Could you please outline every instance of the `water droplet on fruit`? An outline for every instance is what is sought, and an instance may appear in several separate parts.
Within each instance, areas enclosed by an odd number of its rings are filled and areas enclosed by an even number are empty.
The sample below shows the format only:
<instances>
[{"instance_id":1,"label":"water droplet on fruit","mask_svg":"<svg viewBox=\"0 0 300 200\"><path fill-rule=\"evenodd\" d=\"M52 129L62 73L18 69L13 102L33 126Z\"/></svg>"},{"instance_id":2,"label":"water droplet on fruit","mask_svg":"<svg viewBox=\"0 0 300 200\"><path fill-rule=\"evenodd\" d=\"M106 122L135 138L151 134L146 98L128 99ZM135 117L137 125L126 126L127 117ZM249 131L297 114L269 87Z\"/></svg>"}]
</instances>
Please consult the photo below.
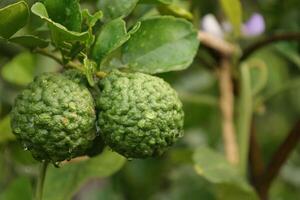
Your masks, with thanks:
<instances>
[{"instance_id":1,"label":"water droplet on fruit","mask_svg":"<svg viewBox=\"0 0 300 200\"><path fill-rule=\"evenodd\" d=\"M59 166L60 164L60 162L54 162L54 166L57 168L61 167Z\"/></svg>"}]
</instances>

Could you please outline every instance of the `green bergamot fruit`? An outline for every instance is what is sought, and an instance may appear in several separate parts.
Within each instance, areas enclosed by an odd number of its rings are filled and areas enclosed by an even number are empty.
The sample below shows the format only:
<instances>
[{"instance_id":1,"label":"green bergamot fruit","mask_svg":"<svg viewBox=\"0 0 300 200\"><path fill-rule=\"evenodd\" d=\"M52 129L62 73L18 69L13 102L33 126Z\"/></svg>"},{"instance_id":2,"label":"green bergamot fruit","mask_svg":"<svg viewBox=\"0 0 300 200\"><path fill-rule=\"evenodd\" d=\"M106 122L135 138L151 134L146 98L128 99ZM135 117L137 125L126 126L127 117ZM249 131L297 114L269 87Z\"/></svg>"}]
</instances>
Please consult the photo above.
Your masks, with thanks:
<instances>
[{"instance_id":1,"label":"green bergamot fruit","mask_svg":"<svg viewBox=\"0 0 300 200\"><path fill-rule=\"evenodd\" d=\"M63 75L66 77L79 84L82 84L88 88L93 96L98 96L99 94L98 88L97 87L91 88L93 87L89 87L89 84L87 79L85 75L81 72L75 69L69 69L65 71L64 70ZM98 155L104 151L105 146L104 142L101 137L98 130L96 133L97 136L95 138L93 142L91 147L86 150L86 155L93 157Z\"/></svg>"},{"instance_id":2,"label":"green bergamot fruit","mask_svg":"<svg viewBox=\"0 0 300 200\"><path fill-rule=\"evenodd\" d=\"M73 158L85 154L85 152L92 144L95 137L95 122L96 118L94 101L88 89L82 84L80 84L61 74L52 74L48 73L37 77L16 99L12 112L12 128L13 132L23 145L27 149L32 153L33 157L40 161L45 160L55 162Z\"/></svg>"},{"instance_id":3,"label":"green bergamot fruit","mask_svg":"<svg viewBox=\"0 0 300 200\"><path fill-rule=\"evenodd\" d=\"M125 73L118 71L113 71L99 82L101 93L96 102L98 112L98 123L101 135L106 144L115 151L129 158L143 158L160 155L180 137L183 135L183 121L184 115L181 102L178 97L177 93L171 88L169 84L159 78L141 73Z\"/></svg>"}]
</instances>

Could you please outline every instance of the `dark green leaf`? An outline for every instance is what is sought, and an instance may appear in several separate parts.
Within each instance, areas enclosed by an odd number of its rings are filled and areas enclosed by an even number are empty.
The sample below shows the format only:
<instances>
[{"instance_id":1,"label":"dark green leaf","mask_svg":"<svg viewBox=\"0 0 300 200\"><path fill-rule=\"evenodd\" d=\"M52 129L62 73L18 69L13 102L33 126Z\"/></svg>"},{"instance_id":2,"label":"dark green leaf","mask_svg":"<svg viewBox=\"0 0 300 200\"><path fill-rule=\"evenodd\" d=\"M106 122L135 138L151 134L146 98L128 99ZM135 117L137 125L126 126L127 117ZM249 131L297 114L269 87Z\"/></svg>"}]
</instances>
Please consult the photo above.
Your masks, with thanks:
<instances>
[{"instance_id":1,"label":"dark green leaf","mask_svg":"<svg viewBox=\"0 0 300 200\"><path fill-rule=\"evenodd\" d=\"M131 34L138 29L139 24L128 33L127 33L125 21L119 18L114 20L113 20L105 25L98 36L95 43L92 54L94 60L98 63L100 63L103 59L106 56L118 48L123 44L130 38L130 34Z\"/></svg>"},{"instance_id":2,"label":"dark green leaf","mask_svg":"<svg viewBox=\"0 0 300 200\"><path fill-rule=\"evenodd\" d=\"M174 0L140 0L140 3L158 3L169 4L173 3Z\"/></svg>"},{"instance_id":3,"label":"dark green leaf","mask_svg":"<svg viewBox=\"0 0 300 200\"><path fill-rule=\"evenodd\" d=\"M7 114L7 116L3 118L0 122L0 143L6 142L7 141L14 140L15 138L15 137L12 133L11 127L10 124L10 118Z\"/></svg>"},{"instance_id":4,"label":"dark green leaf","mask_svg":"<svg viewBox=\"0 0 300 200\"><path fill-rule=\"evenodd\" d=\"M31 49L38 48L36 47L44 48L48 46L49 44L49 42L36 36L30 35L23 35L25 36L21 36L10 38L9 41L20 45L27 48Z\"/></svg>"},{"instance_id":5,"label":"dark green leaf","mask_svg":"<svg viewBox=\"0 0 300 200\"><path fill-rule=\"evenodd\" d=\"M126 159L118 154L106 149L101 155L92 158L88 160L75 163L67 164L61 167L62 168L57 168L50 166L48 170L45 182L44 195L44 200L55 200L70 199L77 190L85 183L89 180L93 178L101 178L106 177L111 175L120 169L124 164Z\"/></svg>"},{"instance_id":6,"label":"dark green leaf","mask_svg":"<svg viewBox=\"0 0 300 200\"><path fill-rule=\"evenodd\" d=\"M19 2L0 9L0 36L4 38L9 38L20 29L24 26L26 25L29 15L29 11L26 2L22 1Z\"/></svg>"},{"instance_id":7,"label":"dark green leaf","mask_svg":"<svg viewBox=\"0 0 300 200\"><path fill-rule=\"evenodd\" d=\"M81 11L80 7L79 0L45 0L43 1L50 19L62 25L68 29L68 30L80 32L81 30L81 24L82 20Z\"/></svg>"},{"instance_id":8,"label":"dark green leaf","mask_svg":"<svg viewBox=\"0 0 300 200\"><path fill-rule=\"evenodd\" d=\"M225 14L228 18L233 27L235 35L237 36L240 34L242 19L242 9L241 5L240 0L221 0L221 5Z\"/></svg>"},{"instance_id":9,"label":"dark green leaf","mask_svg":"<svg viewBox=\"0 0 300 200\"><path fill-rule=\"evenodd\" d=\"M76 32L68 30L67 28L62 25L51 20L48 16L47 11L44 5L43 4L38 2L33 5L31 9L34 14L38 16L43 20L48 23L49 27L51 31L52 38L57 46L65 46L65 43L70 43L78 41L85 41L89 39L89 33L87 32Z\"/></svg>"},{"instance_id":10,"label":"dark green leaf","mask_svg":"<svg viewBox=\"0 0 300 200\"><path fill-rule=\"evenodd\" d=\"M35 66L34 59L31 53L27 52L20 54L14 58L9 62L3 66L1 73L3 78L7 81L15 84L22 85L26 85L33 80Z\"/></svg>"},{"instance_id":11,"label":"dark green leaf","mask_svg":"<svg viewBox=\"0 0 300 200\"><path fill-rule=\"evenodd\" d=\"M99 0L99 2L98 4L100 9L102 10L104 14L104 18L106 21L109 20L115 19L121 17L123 18L124 17L128 16L130 13L135 7L138 2L138 0Z\"/></svg>"},{"instance_id":12,"label":"dark green leaf","mask_svg":"<svg viewBox=\"0 0 300 200\"><path fill-rule=\"evenodd\" d=\"M195 151L193 159L194 159L195 167L196 172L201 176L202 176L210 182L216 185L220 197L224 200L237 200L241 199L254 200L258 199L253 189L242 176L238 173L238 169L235 168L228 163L224 156L221 155L208 148L204 147L200 147ZM227 195L227 192L231 194Z\"/></svg>"},{"instance_id":13,"label":"dark green leaf","mask_svg":"<svg viewBox=\"0 0 300 200\"><path fill-rule=\"evenodd\" d=\"M26 200L31 200L32 198L32 191L31 182L29 178L27 177L19 177L12 182L4 192L0 194L0 200L21 200L19 199Z\"/></svg>"},{"instance_id":14,"label":"dark green leaf","mask_svg":"<svg viewBox=\"0 0 300 200\"><path fill-rule=\"evenodd\" d=\"M170 71L181 70L186 68L191 64L198 49L199 42L197 38L197 32L191 23L183 19L180 19L168 16L164 16L162 17L155 17L144 20L141 22L141 26L137 32L133 34L126 44L125 42L123 50L123 57L122 59L123 63L133 70L152 74Z\"/></svg>"}]
</instances>

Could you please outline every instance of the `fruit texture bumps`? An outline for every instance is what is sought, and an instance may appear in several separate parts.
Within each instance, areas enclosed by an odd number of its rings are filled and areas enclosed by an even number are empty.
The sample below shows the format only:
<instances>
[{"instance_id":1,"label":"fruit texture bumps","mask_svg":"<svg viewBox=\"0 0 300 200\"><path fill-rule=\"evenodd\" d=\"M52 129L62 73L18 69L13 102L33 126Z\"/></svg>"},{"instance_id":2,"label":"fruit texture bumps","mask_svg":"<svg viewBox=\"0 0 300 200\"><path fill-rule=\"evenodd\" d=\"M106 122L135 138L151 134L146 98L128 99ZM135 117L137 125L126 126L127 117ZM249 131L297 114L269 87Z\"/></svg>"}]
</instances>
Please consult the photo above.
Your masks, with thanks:
<instances>
[{"instance_id":1,"label":"fruit texture bumps","mask_svg":"<svg viewBox=\"0 0 300 200\"><path fill-rule=\"evenodd\" d=\"M125 73L118 71L114 71L99 82L101 93L96 103L98 110L98 124L100 128L100 133L106 144L119 153L129 158L143 158L160 155L181 136L183 135L183 122L184 114L182 108L182 104L179 99L177 93L171 88L169 84L159 78L141 73Z\"/></svg>"},{"instance_id":2,"label":"fruit texture bumps","mask_svg":"<svg viewBox=\"0 0 300 200\"><path fill-rule=\"evenodd\" d=\"M12 128L13 132L23 145L25 149L28 149L37 160L44 160L56 162L75 157L84 154L86 150L90 147L95 136L95 132L94 125L96 118L93 99L88 89L82 84L80 84L61 74L45 74L36 77L34 81L16 98L15 105L12 111Z\"/></svg>"}]
</instances>

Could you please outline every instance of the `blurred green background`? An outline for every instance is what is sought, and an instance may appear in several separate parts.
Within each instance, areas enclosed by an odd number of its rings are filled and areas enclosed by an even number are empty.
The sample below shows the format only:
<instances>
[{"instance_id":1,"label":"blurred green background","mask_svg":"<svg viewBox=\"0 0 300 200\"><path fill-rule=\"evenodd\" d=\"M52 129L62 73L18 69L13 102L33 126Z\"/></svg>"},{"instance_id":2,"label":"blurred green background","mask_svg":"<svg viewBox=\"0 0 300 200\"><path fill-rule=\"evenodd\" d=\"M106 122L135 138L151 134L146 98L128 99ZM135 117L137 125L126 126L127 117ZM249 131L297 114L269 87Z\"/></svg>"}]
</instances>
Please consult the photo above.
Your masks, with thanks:
<instances>
[{"instance_id":1,"label":"blurred green background","mask_svg":"<svg viewBox=\"0 0 300 200\"><path fill-rule=\"evenodd\" d=\"M218 102L219 96L217 75L214 67L215 63L214 58L200 45L199 54L192 65L185 71L159 74L177 90L184 104L185 116L185 136L162 157L153 159L125 161L108 151L99 162L104 162L108 165L101 166L102 171L96 170L88 176L83 178L77 178L83 173L79 167L73 167L68 170L51 168L46 185L46 194L53 193L47 199L66 199L70 196L77 200L94 200L98 199L121 200L125 199L136 200L142 199L157 200L212 200L218 198L215 185L195 173L192 157L193 152L200 146L208 146L220 152L223 151L221 130L220 113ZM16 96L34 76L43 72L58 71L62 68L51 59L31 53L20 47L6 42L0 39L0 200L30 199L37 174L38 163L33 160L29 152L24 151L11 133L9 121L9 114ZM300 42L278 42L256 52L248 59L255 59L264 62L268 69L267 84L263 91L256 98L267 99L262 104L258 104L255 110L255 118L258 141L263 153L263 159L267 162L300 115ZM265 20L266 26L265 32L260 36L252 38L242 38L238 41L243 47L258 39L276 33L300 31L300 5L299 0L242 0L244 22L255 12L262 14ZM298 145L272 186L270 193L270 200L295 200L300 199L300 145ZM217 0L208 1L204 0L178 1L174 3L194 14L193 23L200 29L201 17L212 12L221 22L224 16ZM157 5L139 4L127 19L128 22L135 21L143 15L156 15L158 11ZM92 7L96 1L90 0L81 1L84 7ZM0 0L0 8L14 1ZM25 32L37 25L33 22L21 31ZM68 195L57 195L63 189L68 191ZM252 79L257 81L257 73L253 69ZM113 172L104 172L112 166L116 167ZM31 4L35 1L26 1ZM68 182L66 187L63 182Z\"/></svg>"}]
</instances>

